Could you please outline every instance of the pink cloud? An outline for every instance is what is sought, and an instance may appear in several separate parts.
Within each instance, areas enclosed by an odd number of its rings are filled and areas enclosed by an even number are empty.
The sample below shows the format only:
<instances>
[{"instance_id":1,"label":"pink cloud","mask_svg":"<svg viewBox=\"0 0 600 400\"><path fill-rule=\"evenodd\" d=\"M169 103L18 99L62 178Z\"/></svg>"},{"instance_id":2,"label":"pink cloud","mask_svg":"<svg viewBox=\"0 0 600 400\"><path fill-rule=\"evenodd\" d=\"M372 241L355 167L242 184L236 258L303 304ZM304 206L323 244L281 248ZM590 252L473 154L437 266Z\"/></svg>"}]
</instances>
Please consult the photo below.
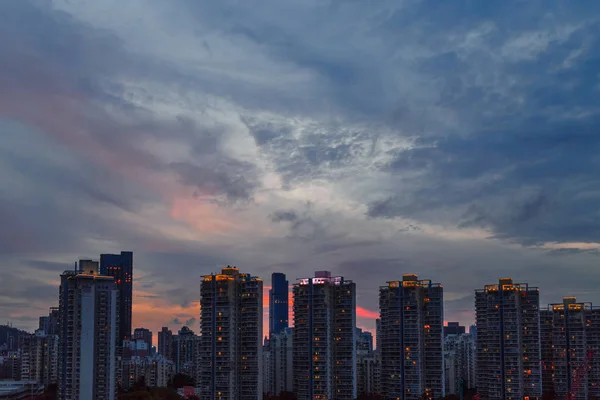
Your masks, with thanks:
<instances>
[{"instance_id":1,"label":"pink cloud","mask_svg":"<svg viewBox=\"0 0 600 400\"><path fill-rule=\"evenodd\" d=\"M356 313L357 317L365 318L370 319L376 319L380 317L379 312L372 311L361 307L356 306Z\"/></svg>"}]
</instances>

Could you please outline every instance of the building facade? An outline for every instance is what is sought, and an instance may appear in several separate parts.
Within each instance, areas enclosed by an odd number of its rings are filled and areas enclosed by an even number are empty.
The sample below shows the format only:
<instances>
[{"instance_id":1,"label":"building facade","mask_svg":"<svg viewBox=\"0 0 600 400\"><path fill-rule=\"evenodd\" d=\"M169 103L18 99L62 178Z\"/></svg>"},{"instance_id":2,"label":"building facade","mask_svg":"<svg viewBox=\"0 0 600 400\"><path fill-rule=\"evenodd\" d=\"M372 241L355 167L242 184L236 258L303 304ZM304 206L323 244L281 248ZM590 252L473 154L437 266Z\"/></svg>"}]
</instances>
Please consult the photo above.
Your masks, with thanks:
<instances>
[{"instance_id":1,"label":"building facade","mask_svg":"<svg viewBox=\"0 0 600 400\"><path fill-rule=\"evenodd\" d=\"M278 333L272 334L269 343L271 367L269 375L271 376L272 387L268 388L271 393L278 395L283 392L293 392L293 328L286 327Z\"/></svg>"},{"instance_id":2,"label":"building facade","mask_svg":"<svg viewBox=\"0 0 600 400\"><path fill-rule=\"evenodd\" d=\"M58 335L49 335L38 329L34 334L21 337L21 379L26 380L38 381L46 386L52 384L56 384L58 376Z\"/></svg>"},{"instance_id":3,"label":"building facade","mask_svg":"<svg viewBox=\"0 0 600 400\"><path fill-rule=\"evenodd\" d=\"M133 339L136 340L136 339L140 339L147 343L149 351L151 352L152 351L153 341L153 337L152 333L149 329L145 328L136 328L134 331L133 335Z\"/></svg>"},{"instance_id":4,"label":"building facade","mask_svg":"<svg viewBox=\"0 0 600 400\"><path fill-rule=\"evenodd\" d=\"M99 275L97 262L82 260L77 271L66 271L62 274L59 294L59 349L58 398L62 400L82 399L99 400L115 400L117 388L117 353L116 344L118 336L119 300L119 293L112 277Z\"/></svg>"},{"instance_id":5,"label":"building facade","mask_svg":"<svg viewBox=\"0 0 600 400\"><path fill-rule=\"evenodd\" d=\"M17 381L21 380L22 367L22 363L21 350L15 351L8 351L0 353L0 381L4 380L9 381Z\"/></svg>"},{"instance_id":6,"label":"building facade","mask_svg":"<svg viewBox=\"0 0 600 400\"><path fill-rule=\"evenodd\" d=\"M51 335L58 335L58 330L57 326L58 322L59 311L58 307L50 307L48 316L43 316L39 318L39 324L38 329L46 334Z\"/></svg>"},{"instance_id":7,"label":"building facade","mask_svg":"<svg viewBox=\"0 0 600 400\"><path fill-rule=\"evenodd\" d=\"M181 373L197 379L199 370L199 355L201 344L201 337L197 335L187 326L183 326L173 338L173 344L172 359L175 364L176 373Z\"/></svg>"},{"instance_id":8,"label":"building facade","mask_svg":"<svg viewBox=\"0 0 600 400\"><path fill-rule=\"evenodd\" d=\"M446 326L443 327L444 334L444 338L445 337L449 335L458 335L465 334L466 330L465 326L461 326L459 322L448 322Z\"/></svg>"},{"instance_id":9,"label":"building facade","mask_svg":"<svg viewBox=\"0 0 600 400\"><path fill-rule=\"evenodd\" d=\"M161 331L158 334L158 353L165 358L169 360L173 360L172 354L173 352L173 335L172 331L167 328L169 327L162 327Z\"/></svg>"},{"instance_id":10,"label":"building facade","mask_svg":"<svg viewBox=\"0 0 600 400\"><path fill-rule=\"evenodd\" d=\"M118 336L120 341L132 338L132 313L133 291L133 252L124 251L119 254L102 254L100 257L100 274L113 277L119 292L119 327Z\"/></svg>"},{"instance_id":11,"label":"building facade","mask_svg":"<svg viewBox=\"0 0 600 400\"><path fill-rule=\"evenodd\" d=\"M357 355L357 394L379 394L381 391L381 364L380 357L374 353L370 355Z\"/></svg>"},{"instance_id":12,"label":"building facade","mask_svg":"<svg viewBox=\"0 0 600 400\"><path fill-rule=\"evenodd\" d=\"M294 391L299 400L327 399L346 400L353 400L357 397L356 376L356 340L355 336L356 316L356 288L354 283L341 277L332 277L329 271L320 271L315 273L315 277L301 279L293 286L294 300L293 362Z\"/></svg>"},{"instance_id":13,"label":"building facade","mask_svg":"<svg viewBox=\"0 0 600 400\"><path fill-rule=\"evenodd\" d=\"M539 289L524 283L515 283L509 278L502 278L498 284L486 285L484 289L476 290L475 297L477 335L476 361L477 365L477 388L482 398L504 400L513 400L527 398L534 400L542 397L542 379L541 375Z\"/></svg>"},{"instance_id":14,"label":"building facade","mask_svg":"<svg viewBox=\"0 0 600 400\"><path fill-rule=\"evenodd\" d=\"M467 389L471 389L476 388L475 376L476 368L475 355L476 357L476 344L473 336L469 334L464 333L462 334L453 334L449 335L444 338L445 383L446 391L446 395L453 394L458 395L462 390L464 394Z\"/></svg>"},{"instance_id":15,"label":"building facade","mask_svg":"<svg viewBox=\"0 0 600 400\"><path fill-rule=\"evenodd\" d=\"M272 396L276 395L274 385L273 368L271 349L269 337L265 337L263 345L262 353L263 373L262 379L263 389L264 394L268 396Z\"/></svg>"},{"instance_id":16,"label":"building facade","mask_svg":"<svg viewBox=\"0 0 600 400\"><path fill-rule=\"evenodd\" d=\"M428 280L419 280L416 275L409 274L403 276L403 281L391 281L385 286L380 287L380 336L378 340L381 345L381 385L384 398L400 398L406 400L426 398L433 399L443 398L445 391L443 348L443 286Z\"/></svg>"},{"instance_id":17,"label":"building facade","mask_svg":"<svg viewBox=\"0 0 600 400\"><path fill-rule=\"evenodd\" d=\"M272 276L271 288L269 291L269 326L270 330L269 334L278 333L288 327L289 301L289 284L286 278L286 275L282 273L273 273Z\"/></svg>"},{"instance_id":18,"label":"building facade","mask_svg":"<svg viewBox=\"0 0 600 400\"><path fill-rule=\"evenodd\" d=\"M166 359L160 355L143 357L134 357L121 360L121 367L122 385L125 390L132 388L138 382L143 378L144 384L149 387L166 387L172 377L175 373L175 364L171 361Z\"/></svg>"},{"instance_id":19,"label":"building facade","mask_svg":"<svg viewBox=\"0 0 600 400\"><path fill-rule=\"evenodd\" d=\"M600 322L600 308L593 307L591 303L577 302L576 297L565 297L562 303L550 304L541 313L542 379L544 394L552 394L559 398L566 398L574 400L581 400L600 397Z\"/></svg>"},{"instance_id":20,"label":"building facade","mask_svg":"<svg viewBox=\"0 0 600 400\"><path fill-rule=\"evenodd\" d=\"M201 314L200 322L201 328L200 368L198 377L199 387L206 399L232 400L236 399L251 400L263 399L263 364L262 359L263 337L263 283L261 279L239 271L236 267L229 266L222 269L221 274L204 276L201 283L200 292Z\"/></svg>"},{"instance_id":21,"label":"building facade","mask_svg":"<svg viewBox=\"0 0 600 400\"><path fill-rule=\"evenodd\" d=\"M380 389L380 361L378 356L375 352L373 346L373 337L371 332L356 328L356 357L357 365L356 369L357 379L357 394L378 394Z\"/></svg>"},{"instance_id":22,"label":"building facade","mask_svg":"<svg viewBox=\"0 0 600 400\"><path fill-rule=\"evenodd\" d=\"M150 349L148 347L148 343L143 339L140 338L136 339L126 340L122 341L122 347L120 355L122 359L129 359L135 357L139 357L143 358L147 357L151 355Z\"/></svg>"}]
</instances>

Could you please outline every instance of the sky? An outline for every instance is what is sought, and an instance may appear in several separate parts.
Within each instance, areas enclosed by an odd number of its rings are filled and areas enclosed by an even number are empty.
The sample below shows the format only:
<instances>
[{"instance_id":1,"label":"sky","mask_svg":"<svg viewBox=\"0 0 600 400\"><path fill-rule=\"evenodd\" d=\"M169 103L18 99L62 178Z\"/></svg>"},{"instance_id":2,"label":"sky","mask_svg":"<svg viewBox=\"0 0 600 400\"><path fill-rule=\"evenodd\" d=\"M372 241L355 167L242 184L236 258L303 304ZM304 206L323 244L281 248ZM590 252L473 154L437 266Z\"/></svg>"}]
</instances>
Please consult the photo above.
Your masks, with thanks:
<instances>
[{"instance_id":1,"label":"sky","mask_svg":"<svg viewBox=\"0 0 600 400\"><path fill-rule=\"evenodd\" d=\"M230 264L264 279L268 287L271 272L285 272L290 283L324 269L357 282L357 325L373 331L378 313L378 287L411 272L444 285L445 320L473 323L474 290L505 276L540 287L542 303L557 302L568 295L600 304L600 1L509 0L500 2L463 0L219 0L1 0L0 11L0 320L31 331L50 306L57 305L60 274L79 259L128 250L134 251L134 327L179 329L185 323L198 333L200 277Z\"/></svg>"}]
</instances>

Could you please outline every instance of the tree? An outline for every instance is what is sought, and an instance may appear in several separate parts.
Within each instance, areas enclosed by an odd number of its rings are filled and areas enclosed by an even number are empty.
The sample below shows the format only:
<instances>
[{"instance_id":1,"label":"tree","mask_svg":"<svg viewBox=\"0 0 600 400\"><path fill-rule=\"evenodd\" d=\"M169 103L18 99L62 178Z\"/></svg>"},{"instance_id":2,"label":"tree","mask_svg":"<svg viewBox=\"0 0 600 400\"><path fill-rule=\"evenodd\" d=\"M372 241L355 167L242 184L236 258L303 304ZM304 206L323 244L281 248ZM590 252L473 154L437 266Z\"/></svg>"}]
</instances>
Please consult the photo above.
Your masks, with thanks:
<instances>
[{"instance_id":1,"label":"tree","mask_svg":"<svg viewBox=\"0 0 600 400\"><path fill-rule=\"evenodd\" d=\"M383 398L381 395L374 393L361 393L357 398L357 400L383 400Z\"/></svg>"},{"instance_id":2,"label":"tree","mask_svg":"<svg viewBox=\"0 0 600 400\"><path fill-rule=\"evenodd\" d=\"M145 378L144 376L140 376L136 381L132 387L132 390L130 391L140 391L146 389L146 385Z\"/></svg>"},{"instance_id":3,"label":"tree","mask_svg":"<svg viewBox=\"0 0 600 400\"><path fill-rule=\"evenodd\" d=\"M44 391L41 395L35 397L36 400L53 400L57 399L57 385L55 384L50 384Z\"/></svg>"},{"instance_id":4,"label":"tree","mask_svg":"<svg viewBox=\"0 0 600 400\"><path fill-rule=\"evenodd\" d=\"M185 386L191 386L195 387L195 382L193 378L187 375L179 373L179 374L174 375L170 380L168 384L169 389L170 388L177 389L183 388Z\"/></svg>"},{"instance_id":5,"label":"tree","mask_svg":"<svg viewBox=\"0 0 600 400\"><path fill-rule=\"evenodd\" d=\"M263 395L263 400L297 400L296 396L292 393L283 391L279 395L275 396L264 394Z\"/></svg>"},{"instance_id":6,"label":"tree","mask_svg":"<svg viewBox=\"0 0 600 400\"><path fill-rule=\"evenodd\" d=\"M177 392L173 389L165 388L146 388L120 395L118 398L120 400L181 400L181 398Z\"/></svg>"},{"instance_id":7,"label":"tree","mask_svg":"<svg viewBox=\"0 0 600 400\"><path fill-rule=\"evenodd\" d=\"M553 400L557 399L556 393L553 391L549 391L551 392L544 392L542 396L542 400Z\"/></svg>"}]
</instances>

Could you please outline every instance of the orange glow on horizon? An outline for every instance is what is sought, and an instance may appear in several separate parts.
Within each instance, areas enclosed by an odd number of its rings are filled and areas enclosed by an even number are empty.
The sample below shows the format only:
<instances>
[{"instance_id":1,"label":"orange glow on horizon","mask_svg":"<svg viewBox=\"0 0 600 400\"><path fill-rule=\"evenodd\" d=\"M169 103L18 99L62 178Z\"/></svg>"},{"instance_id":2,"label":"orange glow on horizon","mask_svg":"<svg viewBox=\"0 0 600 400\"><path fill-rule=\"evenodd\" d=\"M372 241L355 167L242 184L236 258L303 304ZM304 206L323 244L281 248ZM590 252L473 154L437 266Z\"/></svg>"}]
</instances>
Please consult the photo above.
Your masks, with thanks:
<instances>
[{"instance_id":1,"label":"orange glow on horizon","mask_svg":"<svg viewBox=\"0 0 600 400\"><path fill-rule=\"evenodd\" d=\"M194 301L186 307L175 304L171 304L164 299L151 298L151 293L149 292L134 290L134 296L132 328L143 327L150 329L153 333L153 345L158 346L158 341L157 336L162 327L166 326L175 334L189 320L193 318L195 319L194 323L190 327L196 334L200 334L199 322L200 312L200 307L199 300ZM357 325L366 331L371 331L375 336L375 331L374 327L366 327L371 324L365 320L373 320L379 318L379 313L362 307L356 306L356 312L357 320L362 318L362 322L357 321ZM269 293L270 286L263 286L263 336L268 336L269 328ZM289 311L288 318L290 327L294 326L293 315L293 293L289 292ZM181 324L173 324L174 319L180 320Z\"/></svg>"}]
</instances>

